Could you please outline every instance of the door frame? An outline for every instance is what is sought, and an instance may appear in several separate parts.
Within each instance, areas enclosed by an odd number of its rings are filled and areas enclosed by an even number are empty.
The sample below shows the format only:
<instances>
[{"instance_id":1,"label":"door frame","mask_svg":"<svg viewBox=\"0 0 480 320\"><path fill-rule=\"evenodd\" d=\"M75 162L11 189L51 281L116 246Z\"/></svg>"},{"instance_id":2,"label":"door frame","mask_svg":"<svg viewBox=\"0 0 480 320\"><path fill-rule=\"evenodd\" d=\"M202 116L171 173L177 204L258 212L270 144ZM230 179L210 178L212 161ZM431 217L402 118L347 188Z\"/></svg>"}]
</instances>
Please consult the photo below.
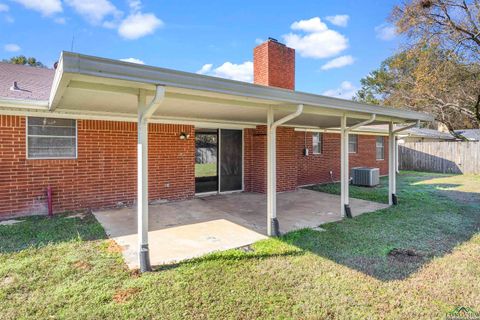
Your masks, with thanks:
<instances>
[{"instance_id":1,"label":"door frame","mask_svg":"<svg viewBox=\"0 0 480 320\"><path fill-rule=\"evenodd\" d=\"M212 191L197 193L195 193L195 196L205 196L219 194L229 194L243 192L244 188L245 158L245 148L244 150L245 142L245 135L244 128L239 129L238 127L233 127L231 128L227 127L217 128L201 127L197 127L200 129L217 129L217 177L218 181L217 186L217 191ZM242 168L241 189L237 190L225 191L221 191L221 149L221 129L230 130L236 130L241 131L242 135Z\"/></svg>"}]
</instances>

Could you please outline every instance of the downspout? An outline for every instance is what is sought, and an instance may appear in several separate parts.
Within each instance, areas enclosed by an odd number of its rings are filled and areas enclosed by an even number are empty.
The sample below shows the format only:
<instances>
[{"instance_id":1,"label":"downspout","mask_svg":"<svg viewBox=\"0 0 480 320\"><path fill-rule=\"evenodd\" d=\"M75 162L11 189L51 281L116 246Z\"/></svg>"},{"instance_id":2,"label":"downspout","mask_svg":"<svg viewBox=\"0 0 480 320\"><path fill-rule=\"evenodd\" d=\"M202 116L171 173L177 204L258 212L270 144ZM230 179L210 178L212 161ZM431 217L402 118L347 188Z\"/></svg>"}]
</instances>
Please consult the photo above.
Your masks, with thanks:
<instances>
[{"instance_id":1,"label":"downspout","mask_svg":"<svg viewBox=\"0 0 480 320\"><path fill-rule=\"evenodd\" d=\"M370 118L369 119L359 123L347 128L346 129L347 132L350 132L362 126L367 125L375 121L376 117L376 114L372 114Z\"/></svg>"},{"instance_id":2,"label":"downspout","mask_svg":"<svg viewBox=\"0 0 480 320\"><path fill-rule=\"evenodd\" d=\"M276 121L274 119L273 108L269 106L268 115L267 150L267 225L267 234L270 236L279 236L279 223L276 214L276 131L277 127L299 116L303 111L303 104L298 104L296 111Z\"/></svg>"},{"instance_id":3,"label":"downspout","mask_svg":"<svg viewBox=\"0 0 480 320\"><path fill-rule=\"evenodd\" d=\"M164 99L165 93L165 87L157 84L155 95L152 101L147 106L145 92L141 90L138 97L138 120L137 129L138 133L137 152L137 220L139 248L139 263L141 272L151 271L148 243L148 178L148 121Z\"/></svg>"},{"instance_id":4,"label":"downspout","mask_svg":"<svg viewBox=\"0 0 480 320\"><path fill-rule=\"evenodd\" d=\"M416 127L417 129L420 125L420 120L417 120L416 122L412 124L405 127L400 128L393 131L393 134L396 134L402 131L403 131Z\"/></svg>"},{"instance_id":5,"label":"downspout","mask_svg":"<svg viewBox=\"0 0 480 320\"><path fill-rule=\"evenodd\" d=\"M341 147L341 213L342 219L345 215L348 218L352 218L351 209L349 205L349 183L350 179L349 168L348 138L348 133L362 126L367 125L375 121L376 117L376 114L372 114L369 119L354 125L350 127L346 127L347 118L345 114L342 118Z\"/></svg>"},{"instance_id":6,"label":"downspout","mask_svg":"<svg viewBox=\"0 0 480 320\"><path fill-rule=\"evenodd\" d=\"M284 117L276 121L272 124L272 129L275 129L279 126L297 117L302 114L304 105L303 104L299 104L295 112Z\"/></svg>"}]
</instances>

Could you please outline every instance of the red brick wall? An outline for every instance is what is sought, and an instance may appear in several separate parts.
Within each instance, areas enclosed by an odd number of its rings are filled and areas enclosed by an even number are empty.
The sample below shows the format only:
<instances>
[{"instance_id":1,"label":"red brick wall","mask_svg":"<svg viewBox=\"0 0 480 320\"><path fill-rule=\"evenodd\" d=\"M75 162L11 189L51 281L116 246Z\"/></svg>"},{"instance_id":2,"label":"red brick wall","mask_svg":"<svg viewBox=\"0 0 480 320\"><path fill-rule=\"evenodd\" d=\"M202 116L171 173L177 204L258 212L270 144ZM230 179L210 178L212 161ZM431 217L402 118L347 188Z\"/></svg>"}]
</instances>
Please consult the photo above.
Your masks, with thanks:
<instances>
[{"instance_id":1,"label":"red brick wall","mask_svg":"<svg viewBox=\"0 0 480 320\"><path fill-rule=\"evenodd\" d=\"M119 202L132 205L136 198L136 154L137 130L136 123L88 120L78 120L78 159L64 160L26 160L25 117L0 115L0 216L46 212L45 188L52 185L55 212L87 208L95 208L115 206ZM176 200L194 197L195 184L194 171L195 156L194 127L189 125L149 124L149 200L163 199ZM332 171L334 180L339 180L340 172L340 134L323 134L323 154L303 156L305 133L295 132L293 128L281 127L277 129L277 191L285 191L294 190L297 186L331 181L329 171ZM244 129L244 181L245 191L266 193L266 126L259 126L254 129ZM375 136L359 135L358 140L358 153L350 155L350 167L361 166L371 166L380 167L382 176L388 172L388 155L381 162L375 159ZM190 134L190 139L182 140L178 138L181 131ZM307 145L311 151L311 133L306 133ZM385 139L385 150L388 150L387 139Z\"/></svg>"},{"instance_id":2,"label":"red brick wall","mask_svg":"<svg viewBox=\"0 0 480 320\"><path fill-rule=\"evenodd\" d=\"M257 126L257 129L245 129L245 153L251 157L251 170L245 171L245 191L254 192L266 193L267 168L267 143L266 126ZM297 185L297 162L295 132L293 128L283 127L277 128L277 192L296 190Z\"/></svg>"},{"instance_id":3,"label":"red brick wall","mask_svg":"<svg viewBox=\"0 0 480 320\"><path fill-rule=\"evenodd\" d=\"M317 155L312 153L312 133L296 132L297 147L298 181L298 186L311 184L331 182L330 171L332 171L334 181L340 181L340 134L326 133L322 133L323 143L323 148L322 153ZM385 160L376 160L376 136L362 135L358 135L358 152L349 154L349 168L361 166L376 167L380 168L380 174L384 175L388 174L388 139L384 138ZM306 144L310 151L310 156L303 156L303 150L305 146L305 134L306 136Z\"/></svg>"},{"instance_id":4,"label":"red brick wall","mask_svg":"<svg viewBox=\"0 0 480 320\"><path fill-rule=\"evenodd\" d=\"M137 131L135 123L106 121L78 120L78 159L60 160L26 160L25 117L0 115L0 216L33 213L45 213L46 209L45 188L49 185L53 187L53 205L55 212L85 208L94 208L114 206L119 202L130 204L136 199L136 155ZM194 126L180 125L150 124L149 131L149 199L184 199L194 196L194 139L182 140L178 138L180 132L186 132L193 137Z\"/></svg>"},{"instance_id":5,"label":"red brick wall","mask_svg":"<svg viewBox=\"0 0 480 320\"><path fill-rule=\"evenodd\" d=\"M298 186L331 182L330 171L332 171L334 181L340 181L340 134L328 133L323 134L323 146L321 154L312 154L312 133L295 132L293 128L281 127L277 129L277 192L295 190ZM266 193L266 126L259 126L255 129L245 129L245 191ZM376 136L358 135L358 152L349 155L349 162L350 168L360 166L379 167L381 176L388 174L388 139L385 138L385 160L376 160ZM304 156L303 152L306 137L306 144L310 151L310 156Z\"/></svg>"},{"instance_id":6,"label":"red brick wall","mask_svg":"<svg viewBox=\"0 0 480 320\"><path fill-rule=\"evenodd\" d=\"M269 40L254 48L254 83L269 86L277 87L294 90L295 86L295 50L275 41Z\"/></svg>"}]
</instances>

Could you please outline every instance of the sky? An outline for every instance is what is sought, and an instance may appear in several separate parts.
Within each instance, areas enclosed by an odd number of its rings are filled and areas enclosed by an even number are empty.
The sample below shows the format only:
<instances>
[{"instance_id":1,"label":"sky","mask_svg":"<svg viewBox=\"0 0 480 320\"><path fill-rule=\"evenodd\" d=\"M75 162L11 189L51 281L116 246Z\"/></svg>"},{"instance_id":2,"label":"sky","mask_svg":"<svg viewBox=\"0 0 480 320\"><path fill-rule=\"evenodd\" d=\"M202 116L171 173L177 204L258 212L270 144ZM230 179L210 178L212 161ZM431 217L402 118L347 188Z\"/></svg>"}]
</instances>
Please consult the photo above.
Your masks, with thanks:
<instances>
[{"instance_id":1,"label":"sky","mask_svg":"<svg viewBox=\"0 0 480 320\"><path fill-rule=\"evenodd\" d=\"M0 0L0 60L18 55L33 56L50 67L57 60L62 50L115 59L251 82L253 77L253 47L271 37L296 49L296 90L350 99L360 86L360 79L379 66L382 61L396 52L401 42L393 26L386 21L396 1L386 0L288 1L212 0L208 1L194 0L157 1L131 0Z\"/></svg>"}]
</instances>

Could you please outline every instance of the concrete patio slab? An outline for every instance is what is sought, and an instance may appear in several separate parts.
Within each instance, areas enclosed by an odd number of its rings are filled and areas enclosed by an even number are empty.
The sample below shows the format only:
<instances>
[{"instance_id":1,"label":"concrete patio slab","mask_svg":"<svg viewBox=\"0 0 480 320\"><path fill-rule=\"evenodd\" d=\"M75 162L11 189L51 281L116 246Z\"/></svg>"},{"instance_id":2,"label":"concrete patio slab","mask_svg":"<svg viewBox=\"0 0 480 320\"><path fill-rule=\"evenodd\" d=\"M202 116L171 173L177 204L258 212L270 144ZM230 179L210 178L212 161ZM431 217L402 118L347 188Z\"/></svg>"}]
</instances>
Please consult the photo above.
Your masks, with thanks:
<instances>
[{"instance_id":1,"label":"concrete patio slab","mask_svg":"<svg viewBox=\"0 0 480 320\"><path fill-rule=\"evenodd\" d=\"M152 265L169 264L196 257L212 252L245 246L266 238L266 195L254 193L234 193L200 197L188 201L171 202L149 206L149 229L150 257ZM303 228L315 228L322 224L340 220L340 196L302 189L292 192L278 193L277 212L281 233ZM122 247L125 260L130 268L138 268L136 208L123 208L93 212L97 219L103 226L108 236L117 242ZM351 199L352 212L354 216L388 207L388 205L357 199Z\"/></svg>"}]
</instances>

